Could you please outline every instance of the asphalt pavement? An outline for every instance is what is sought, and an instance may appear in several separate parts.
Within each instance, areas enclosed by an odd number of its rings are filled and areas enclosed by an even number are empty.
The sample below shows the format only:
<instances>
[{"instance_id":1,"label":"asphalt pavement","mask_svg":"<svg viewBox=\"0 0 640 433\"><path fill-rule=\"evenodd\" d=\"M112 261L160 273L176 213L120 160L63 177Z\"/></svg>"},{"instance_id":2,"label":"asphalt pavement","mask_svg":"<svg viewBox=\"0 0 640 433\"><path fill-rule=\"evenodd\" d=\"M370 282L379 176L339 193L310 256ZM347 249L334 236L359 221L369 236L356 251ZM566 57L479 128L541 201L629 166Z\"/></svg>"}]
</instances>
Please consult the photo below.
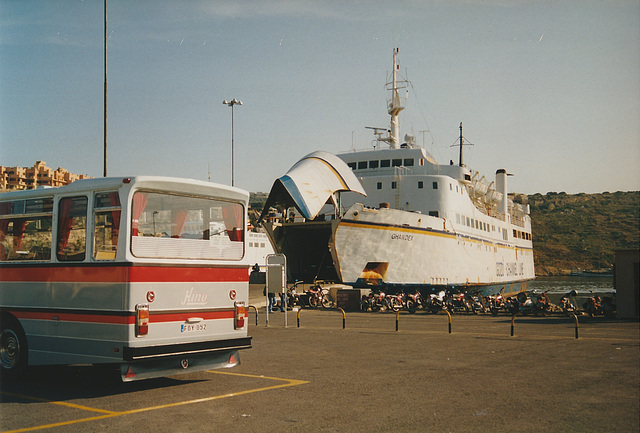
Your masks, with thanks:
<instances>
[{"instance_id":1,"label":"asphalt pavement","mask_svg":"<svg viewBox=\"0 0 640 433\"><path fill-rule=\"evenodd\" d=\"M228 370L196 373L122 384L114 372L89 366L33 367L24 382L0 384L0 430L5 431L89 432L105 431L122 432L426 432L638 432L640 428L640 333L638 323L580 316L577 336L574 318L558 315L542 317L516 316L512 326L512 316L452 315L450 334L447 314L370 313L302 309L298 328L297 313L289 310L284 328L284 312L270 314L268 328L264 309L258 309L258 326L254 309L249 318L253 347L241 353L241 365Z\"/></svg>"}]
</instances>

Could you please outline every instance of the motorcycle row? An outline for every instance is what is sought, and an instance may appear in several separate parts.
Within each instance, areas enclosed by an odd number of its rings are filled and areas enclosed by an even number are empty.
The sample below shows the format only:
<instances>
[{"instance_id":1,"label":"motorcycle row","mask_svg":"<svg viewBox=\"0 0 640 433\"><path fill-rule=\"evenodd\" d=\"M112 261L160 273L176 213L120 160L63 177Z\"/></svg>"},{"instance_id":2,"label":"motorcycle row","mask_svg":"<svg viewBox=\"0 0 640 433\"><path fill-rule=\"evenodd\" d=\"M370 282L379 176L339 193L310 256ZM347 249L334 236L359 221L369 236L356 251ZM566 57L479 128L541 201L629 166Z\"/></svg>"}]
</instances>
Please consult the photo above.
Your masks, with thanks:
<instances>
[{"instance_id":1,"label":"motorcycle row","mask_svg":"<svg viewBox=\"0 0 640 433\"><path fill-rule=\"evenodd\" d=\"M417 290L412 293L387 294L382 291L372 292L362 297L361 306L362 311L396 311L405 310L411 313L421 310L435 314L444 311L451 313L468 313L472 314L489 313L496 315L500 313L530 315L542 315L561 312L567 315L576 314L586 314L590 316L602 315L609 318L615 317L616 307L612 297L605 297L602 301L598 295L589 297L583 305L583 309L577 308L576 291L570 292L561 299L559 306L551 303L546 293L532 293L531 298L525 293L520 293L516 296L506 298L501 295L484 297L466 292L454 293L450 291L442 291L424 296Z\"/></svg>"},{"instance_id":2,"label":"motorcycle row","mask_svg":"<svg viewBox=\"0 0 640 433\"><path fill-rule=\"evenodd\" d=\"M441 291L424 296L419 290L390 294L378 289L362 296L360 306L362 311L398 311L405 310L412 314L420 310L435 314L440 312L477 314L482 313L500 314L545 315L551 313L563 313L567 315L581 315L615 317L616 313L615 300L613 296L601 298L597 294L587 298L580 309L578 306L577 293L574 289L560 299L560 305L552 304L545 292L531 292L529 297L523 292L514 297L492 296L482 296L468 292ZM296 290L296 284L287 291L287 303L289 307L295 306L333 308L335 303L328 290L319 284L316 284L300 295Z\"/></svg>"}]
</instances>

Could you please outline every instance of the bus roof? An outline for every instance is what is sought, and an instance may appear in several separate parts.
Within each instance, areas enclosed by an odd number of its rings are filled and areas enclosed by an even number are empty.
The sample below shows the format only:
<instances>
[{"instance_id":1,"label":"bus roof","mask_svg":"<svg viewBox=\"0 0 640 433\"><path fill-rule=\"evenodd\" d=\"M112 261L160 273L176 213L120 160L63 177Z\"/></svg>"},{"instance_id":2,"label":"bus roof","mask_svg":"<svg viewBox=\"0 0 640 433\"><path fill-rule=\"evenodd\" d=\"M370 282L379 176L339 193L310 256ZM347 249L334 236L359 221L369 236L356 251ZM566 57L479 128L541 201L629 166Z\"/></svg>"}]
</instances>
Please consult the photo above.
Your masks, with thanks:
<instances>
[{"instance_id":1,"label":"bus roof","mask_svg":"<svg viewBox=\"0 0 640 433\"><path fill-rule=\"evenodd\" d=\"M179 192L205 196L215 195L217 197L238 200L248 201L249 193L245 190L225 185L192 179L158 176L133 176L131 177L117 177L82 179L61 187L44 187L28 190L11 191L0 194L0 201L51 196L55 194L65 194L97 190L117 189L126 184L133 188Z\"/></svg>"}]
</instances>

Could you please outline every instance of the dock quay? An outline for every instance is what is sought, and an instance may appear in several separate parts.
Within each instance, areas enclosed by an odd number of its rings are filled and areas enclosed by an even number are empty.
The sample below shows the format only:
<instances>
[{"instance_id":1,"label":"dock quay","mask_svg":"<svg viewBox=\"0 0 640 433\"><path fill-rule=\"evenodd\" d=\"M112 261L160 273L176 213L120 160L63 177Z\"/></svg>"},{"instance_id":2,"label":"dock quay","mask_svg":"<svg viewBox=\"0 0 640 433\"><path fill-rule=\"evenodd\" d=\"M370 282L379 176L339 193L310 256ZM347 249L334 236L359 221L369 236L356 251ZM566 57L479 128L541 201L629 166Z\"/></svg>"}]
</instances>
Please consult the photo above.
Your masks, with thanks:
<instances>
[{"instance_id":1,"label":"dock quay","mask_svg":"<svg viewBox=\"0 0 640 433\"><path fill-rule=\"evenodd\" d=\"M34 367L22 383L1 383L0 430L76 432L103 430L130 431L143 425L145 431L204 431L215 425L215 431L274 432L548 432L639 432L640 336L638 321L608 320L602 317L579 317L580 337L575 339L573 318L560 315L515 317L515 335L510 335L512 318L507 315L452 315L452 333L448 332L447 314L346 312L345 328L340 310L304 309L300 312L300 327L296 327L297 312L287 311L288 327L284 327L284 312L269 314L269 327L265 325L265 308L250 309L249 322L253 348L242 352L241 365L230 370L193 373L124 384L117 377L90 366Z\"/></svg>"}]
</instances>

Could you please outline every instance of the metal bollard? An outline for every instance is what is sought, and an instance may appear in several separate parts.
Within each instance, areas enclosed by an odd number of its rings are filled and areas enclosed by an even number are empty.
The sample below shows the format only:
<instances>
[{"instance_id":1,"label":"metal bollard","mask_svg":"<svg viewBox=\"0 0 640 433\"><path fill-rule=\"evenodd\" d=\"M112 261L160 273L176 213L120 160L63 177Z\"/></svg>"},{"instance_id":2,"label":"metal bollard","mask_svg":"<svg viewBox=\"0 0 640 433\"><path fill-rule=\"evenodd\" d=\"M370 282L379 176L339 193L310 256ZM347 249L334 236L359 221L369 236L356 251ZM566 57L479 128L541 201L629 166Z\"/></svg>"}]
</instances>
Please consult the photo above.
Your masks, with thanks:
<instances>
[{"instance_id":1,"label":"metal bollard","mask_svg":"<svg viewBox=\"0 0 640 433\"><path fill-rule=\"evenodd\" d=\"M257 307L256 307L252 305L247 306L250 308L253 308L256 314L256 318L255 321L256 327L258 324L258 311Z\"/></svg>"},{"instance_id":2,"label":"metal bollard","mask_svg":"<svg viewBox=\"0 0 640 433\"><path fill-rule=\"evenodd\" d=\"M512 316L511 327L511 336L514 336L514 326L515 318L517 314L518 313L514 313Z\"/></svg>"},{"instance_id":3,"label":"metal bollard","mask_svg":"<svg viewBox=\"0 0 640 433\"><path fill-rule=\"evenodd\" d=\"M346 315L344 310L343 309L338 307L337 309L341 311L343 316L343 329L346 329Z\"/></svg>"},{"instance_id":4,"label":"metal bollard","mask_svg":"<svg viewBox=\"0 0 640 433\"><path fill-rule=\"evenodd\" d=\"M297 314L297 326L299 329L300 325L300 316L302 309L303 308L299 308Z\"/></svg>"},{"instance_id":5,"label":"metal bollard","mask_svg":"<svg viewBox=\"0 0 640 433\"><path fill-rule=\"evenodd\" d=\"M451 315L448 310L443 310L447 313L448 317L448 333L451 334L452 332L452 324Z\"/></svg>"},{"instance_id":6,"label":"metal bollard","mask_svg":"<svg viewBox=\"0 0 640 433\"><path fill-rule=\"evenodd\" d=\"M573 316L575 321L575 338L577 339L579 338L578 329L579 327L578 318L576 314L572 313Z\"/></svg>"},{"instance_id":7,"label":"metal bollard","mask_svg":"<svg viewBox=\"0 0 640 433\"><path fill-rule=\"evenodd\" d=\"M400 310L396 311L396 323L395 327L396 332L398 331L399 327L399 311Z\"/></svg>"}]
</instances>

